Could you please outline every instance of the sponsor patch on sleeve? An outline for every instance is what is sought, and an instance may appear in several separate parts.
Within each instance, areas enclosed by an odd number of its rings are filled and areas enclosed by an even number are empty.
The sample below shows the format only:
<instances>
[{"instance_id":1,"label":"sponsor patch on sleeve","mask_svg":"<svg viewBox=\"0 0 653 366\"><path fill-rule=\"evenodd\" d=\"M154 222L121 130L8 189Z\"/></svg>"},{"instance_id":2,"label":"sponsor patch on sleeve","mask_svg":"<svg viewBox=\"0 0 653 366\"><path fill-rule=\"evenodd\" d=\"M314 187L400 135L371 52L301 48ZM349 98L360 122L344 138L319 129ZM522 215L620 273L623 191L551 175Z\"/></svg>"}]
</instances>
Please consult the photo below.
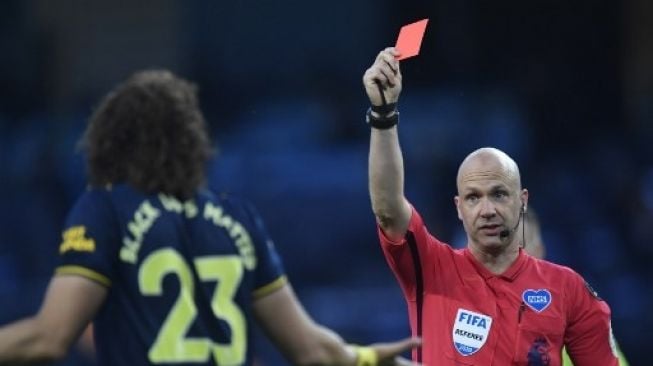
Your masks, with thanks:
<instances>
[{"instance_id":1,"label":"sponsor patch on sleeve","mask_svg":"<svg viewBox=\"0 0 653 366\"><path fill-rule=\"evenodd\" d=\"M69 251L88 252L95 252L95 241L91 238L86 238L86 227L80 225L71 227L64 231L62 235L62 242L59 248L59 253L62 254Z\"/></svg>"}]
</instances>

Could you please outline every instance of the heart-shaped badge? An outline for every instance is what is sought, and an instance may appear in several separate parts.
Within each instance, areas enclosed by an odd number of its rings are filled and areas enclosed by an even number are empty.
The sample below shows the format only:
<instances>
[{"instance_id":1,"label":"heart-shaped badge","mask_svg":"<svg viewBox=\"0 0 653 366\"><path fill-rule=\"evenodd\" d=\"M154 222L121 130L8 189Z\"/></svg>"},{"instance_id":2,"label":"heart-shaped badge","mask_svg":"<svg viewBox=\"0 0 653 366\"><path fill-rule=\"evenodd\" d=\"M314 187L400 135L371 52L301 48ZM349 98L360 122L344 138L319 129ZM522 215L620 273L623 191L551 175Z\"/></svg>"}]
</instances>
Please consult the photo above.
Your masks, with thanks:
<instances>
[{"instance_id":1,"label":"heart-shaped badge","mask_svg":"<svg viewBox=\"0 0 653 366\"><path fill-rule=\"evenodd\" d=\"M541 312L547 308L551 304L552 300L552 296L550 292L546 289L540 289L536 290L528 289L523 292L522 297L523 302L536 312Z\"/></svg>"}]
</instances>

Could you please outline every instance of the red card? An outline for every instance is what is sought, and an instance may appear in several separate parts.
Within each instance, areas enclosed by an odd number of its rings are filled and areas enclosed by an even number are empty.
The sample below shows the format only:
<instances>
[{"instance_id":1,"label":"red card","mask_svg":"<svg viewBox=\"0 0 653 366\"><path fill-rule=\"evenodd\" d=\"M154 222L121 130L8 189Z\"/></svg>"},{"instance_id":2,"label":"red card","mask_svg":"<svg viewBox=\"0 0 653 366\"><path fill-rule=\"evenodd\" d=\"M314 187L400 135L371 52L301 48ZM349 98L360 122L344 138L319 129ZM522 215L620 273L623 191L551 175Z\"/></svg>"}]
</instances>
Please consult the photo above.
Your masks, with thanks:
<instances>
[{"instance_id":1,"label":"red card","mask_svg":"<svg viewBox=\"0 0 653 366\"><path fill-rule=\"evenodd\" d=\"M424 19L413 23L409 24L402 27L399 34L395 48L402 54L396 60L401 60L418 55L427 24L429 19Z\"/></svg>"}]
</instances>

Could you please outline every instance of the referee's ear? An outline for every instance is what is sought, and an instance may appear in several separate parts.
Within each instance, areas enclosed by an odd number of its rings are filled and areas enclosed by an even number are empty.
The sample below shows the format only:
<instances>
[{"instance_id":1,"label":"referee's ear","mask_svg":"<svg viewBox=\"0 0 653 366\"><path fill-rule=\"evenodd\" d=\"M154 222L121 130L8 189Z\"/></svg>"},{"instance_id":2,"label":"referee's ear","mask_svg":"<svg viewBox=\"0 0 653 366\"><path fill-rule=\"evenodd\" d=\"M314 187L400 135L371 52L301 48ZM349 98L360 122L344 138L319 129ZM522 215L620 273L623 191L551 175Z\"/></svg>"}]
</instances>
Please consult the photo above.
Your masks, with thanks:
<instances>
[{"instance_id":1,"label":"referee's ear","mask_svg":"<svg viewBox=\"0 0 653 366\"><path fill-rule=\"evenodd\" d=\"M526 189L522 189L520 193L521 207L521 213L524 214L527 212L528 207L529 191Z\"/></svg>"}]
</instances>

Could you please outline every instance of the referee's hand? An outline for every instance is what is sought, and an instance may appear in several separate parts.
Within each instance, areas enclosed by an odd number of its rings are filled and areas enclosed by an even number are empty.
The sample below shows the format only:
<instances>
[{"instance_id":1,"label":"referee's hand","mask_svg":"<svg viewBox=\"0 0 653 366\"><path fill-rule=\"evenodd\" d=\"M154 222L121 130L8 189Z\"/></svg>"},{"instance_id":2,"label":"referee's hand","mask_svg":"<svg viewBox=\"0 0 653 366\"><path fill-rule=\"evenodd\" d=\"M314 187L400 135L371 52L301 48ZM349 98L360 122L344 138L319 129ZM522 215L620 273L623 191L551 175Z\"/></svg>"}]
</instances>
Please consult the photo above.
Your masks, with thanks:
<instances>
[{"instance_id":1,"label":"referee's hand","mask_svg":"<svg viewBox=\"0 0 653 366\"><path fill-rule=\"evenodd\" d=\"M383 366L418 366L421 364L412 362L400 356L404 352L408 351L421 346L422 342L420 338L407 338L399 341L386 343L378 343L368 346L374 349L377 354L379 362L378 365Z\"/></svg>"},{"instance_id":2,"label":"referee's hand","mask_svg":"<svg viewBox=\"0 0 653 366\"><path fill-rule=\"evenodd\" d=\"M367 94L372 105L380 107L383 103L383 99L379 91L382 90L387 103L397 103L402 87L402 77L399 64L395 57L400 55L398 51L393 47L388 47L379 53L371 67L367 69L363 77L363 83Z\"/></svg>"}]
</instances>

